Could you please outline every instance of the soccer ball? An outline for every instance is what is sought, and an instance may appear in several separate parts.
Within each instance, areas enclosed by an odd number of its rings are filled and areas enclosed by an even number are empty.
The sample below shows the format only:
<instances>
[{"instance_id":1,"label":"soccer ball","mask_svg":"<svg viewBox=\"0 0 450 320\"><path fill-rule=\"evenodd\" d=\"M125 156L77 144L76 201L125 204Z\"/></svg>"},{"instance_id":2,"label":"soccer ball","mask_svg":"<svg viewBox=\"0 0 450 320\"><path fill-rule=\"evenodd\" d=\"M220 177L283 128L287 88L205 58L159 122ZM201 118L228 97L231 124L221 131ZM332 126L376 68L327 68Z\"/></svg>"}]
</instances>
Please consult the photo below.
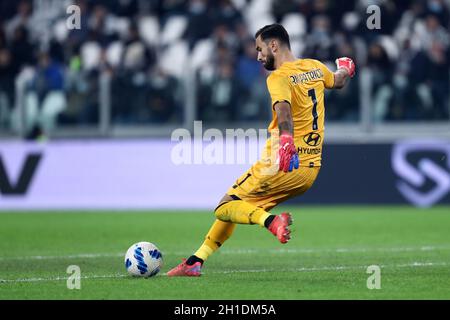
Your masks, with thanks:
<instances>
[{"instance_id":1,"label":"soccer ball","mask_svg":"<svg viewBox=\"0 0 450 320\"><path fill-rule=\"evenodd\" d=\"M149 242L139 242L132 245L127 251L125 257L125 266L128 273L133 276L144 277L151 277L156 275L160 270L163 264L163 260L161 251L153 244Z\"/></svg>"}]
</instances>

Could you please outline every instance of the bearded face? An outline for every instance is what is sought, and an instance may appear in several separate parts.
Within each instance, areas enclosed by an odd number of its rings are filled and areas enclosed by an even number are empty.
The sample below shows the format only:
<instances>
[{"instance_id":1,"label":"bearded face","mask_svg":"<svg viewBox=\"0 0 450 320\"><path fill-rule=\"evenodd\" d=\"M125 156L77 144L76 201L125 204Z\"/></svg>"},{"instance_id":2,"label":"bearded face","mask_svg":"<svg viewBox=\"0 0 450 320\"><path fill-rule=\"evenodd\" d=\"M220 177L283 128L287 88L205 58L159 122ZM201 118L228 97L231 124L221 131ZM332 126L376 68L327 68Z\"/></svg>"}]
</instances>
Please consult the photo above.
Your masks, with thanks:
<instances>
[{"instance_id":1,"label":"bearded face","mask_svg":"<svg viewBox=\"0 0 450 320\"><path fill-rule=\"evenodd\" d=\"M269 51L267 54L265 61L263 64L264 68L269 71L271 71L275 70L275 58L273 54Z\"/></svg>"}]
</instances>

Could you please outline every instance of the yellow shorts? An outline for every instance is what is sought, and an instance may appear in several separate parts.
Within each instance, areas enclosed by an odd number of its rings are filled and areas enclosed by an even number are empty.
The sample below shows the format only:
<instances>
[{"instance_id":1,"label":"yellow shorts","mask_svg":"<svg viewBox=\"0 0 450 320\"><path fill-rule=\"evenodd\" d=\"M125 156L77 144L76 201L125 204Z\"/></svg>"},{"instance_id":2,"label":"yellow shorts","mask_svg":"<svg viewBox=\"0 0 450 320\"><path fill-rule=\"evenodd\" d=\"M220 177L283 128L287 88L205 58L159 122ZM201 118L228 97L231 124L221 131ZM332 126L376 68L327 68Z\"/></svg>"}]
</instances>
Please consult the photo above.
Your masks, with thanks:
<instances>
[{"instance_id":1,"label":"yellow shorts","mask_svg":"<svg viewBox=\"0 0 450 320\"><path fill-rule=\"evenodd\" d=\"M313 184L320 170L320 166L312 167L300 167L290 172L285 173L277 170L278 166L271 170L259 160L246 172L240 177L232 187L228 189L227 194L251 203L268 211L282 202L288 199L305 193Z\"/></svg>"}]
</instances>

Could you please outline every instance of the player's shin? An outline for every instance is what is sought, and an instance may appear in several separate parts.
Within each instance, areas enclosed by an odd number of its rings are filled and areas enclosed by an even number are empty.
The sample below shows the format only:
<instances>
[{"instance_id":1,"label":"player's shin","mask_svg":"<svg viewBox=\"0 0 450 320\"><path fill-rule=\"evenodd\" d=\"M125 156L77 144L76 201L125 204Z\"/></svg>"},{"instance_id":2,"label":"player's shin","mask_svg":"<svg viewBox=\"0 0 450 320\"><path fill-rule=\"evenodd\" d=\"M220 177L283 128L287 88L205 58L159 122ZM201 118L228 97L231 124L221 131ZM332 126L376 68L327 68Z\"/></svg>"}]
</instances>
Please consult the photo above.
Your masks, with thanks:
<instances>
[{"instance_id":1,"label":"player's shin","mask_svg":"<svg viewBox=\"0 0 450 320\"><path fill-rule=\"evenodd\" d=\"M232 234L236 225L231 222L227 222L216 220L213 224L206 236L205 240L199 249L188 259L187 263L199 261L195 258L201 259L202 263L207 260L209 256L215 252Z\"/></svg>"}]
</instances>

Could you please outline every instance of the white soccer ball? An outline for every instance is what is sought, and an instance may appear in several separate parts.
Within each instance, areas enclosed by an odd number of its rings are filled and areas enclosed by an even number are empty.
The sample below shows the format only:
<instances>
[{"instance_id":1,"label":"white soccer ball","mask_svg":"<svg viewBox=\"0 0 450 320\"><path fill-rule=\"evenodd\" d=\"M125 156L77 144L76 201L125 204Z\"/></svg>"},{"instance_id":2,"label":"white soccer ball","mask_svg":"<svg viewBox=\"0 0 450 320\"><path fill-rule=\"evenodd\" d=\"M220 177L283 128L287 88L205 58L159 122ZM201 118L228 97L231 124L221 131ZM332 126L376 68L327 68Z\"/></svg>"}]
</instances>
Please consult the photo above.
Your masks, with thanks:
<instances>
[{"instance_id":1,"label":"white soccer ball","mask_svg":"<svg viewBox=\"0 0 450 320\"><path fill-rule=\"evenodd\" d=\"M139 242L134 244L130 247L126 253L125 258L125 266L128 273L133 276L144 277L151 277L156 275L160 270L163 264L163 260L161 251L153 244L149 242Z\"/></svg>"}]
</instances>

